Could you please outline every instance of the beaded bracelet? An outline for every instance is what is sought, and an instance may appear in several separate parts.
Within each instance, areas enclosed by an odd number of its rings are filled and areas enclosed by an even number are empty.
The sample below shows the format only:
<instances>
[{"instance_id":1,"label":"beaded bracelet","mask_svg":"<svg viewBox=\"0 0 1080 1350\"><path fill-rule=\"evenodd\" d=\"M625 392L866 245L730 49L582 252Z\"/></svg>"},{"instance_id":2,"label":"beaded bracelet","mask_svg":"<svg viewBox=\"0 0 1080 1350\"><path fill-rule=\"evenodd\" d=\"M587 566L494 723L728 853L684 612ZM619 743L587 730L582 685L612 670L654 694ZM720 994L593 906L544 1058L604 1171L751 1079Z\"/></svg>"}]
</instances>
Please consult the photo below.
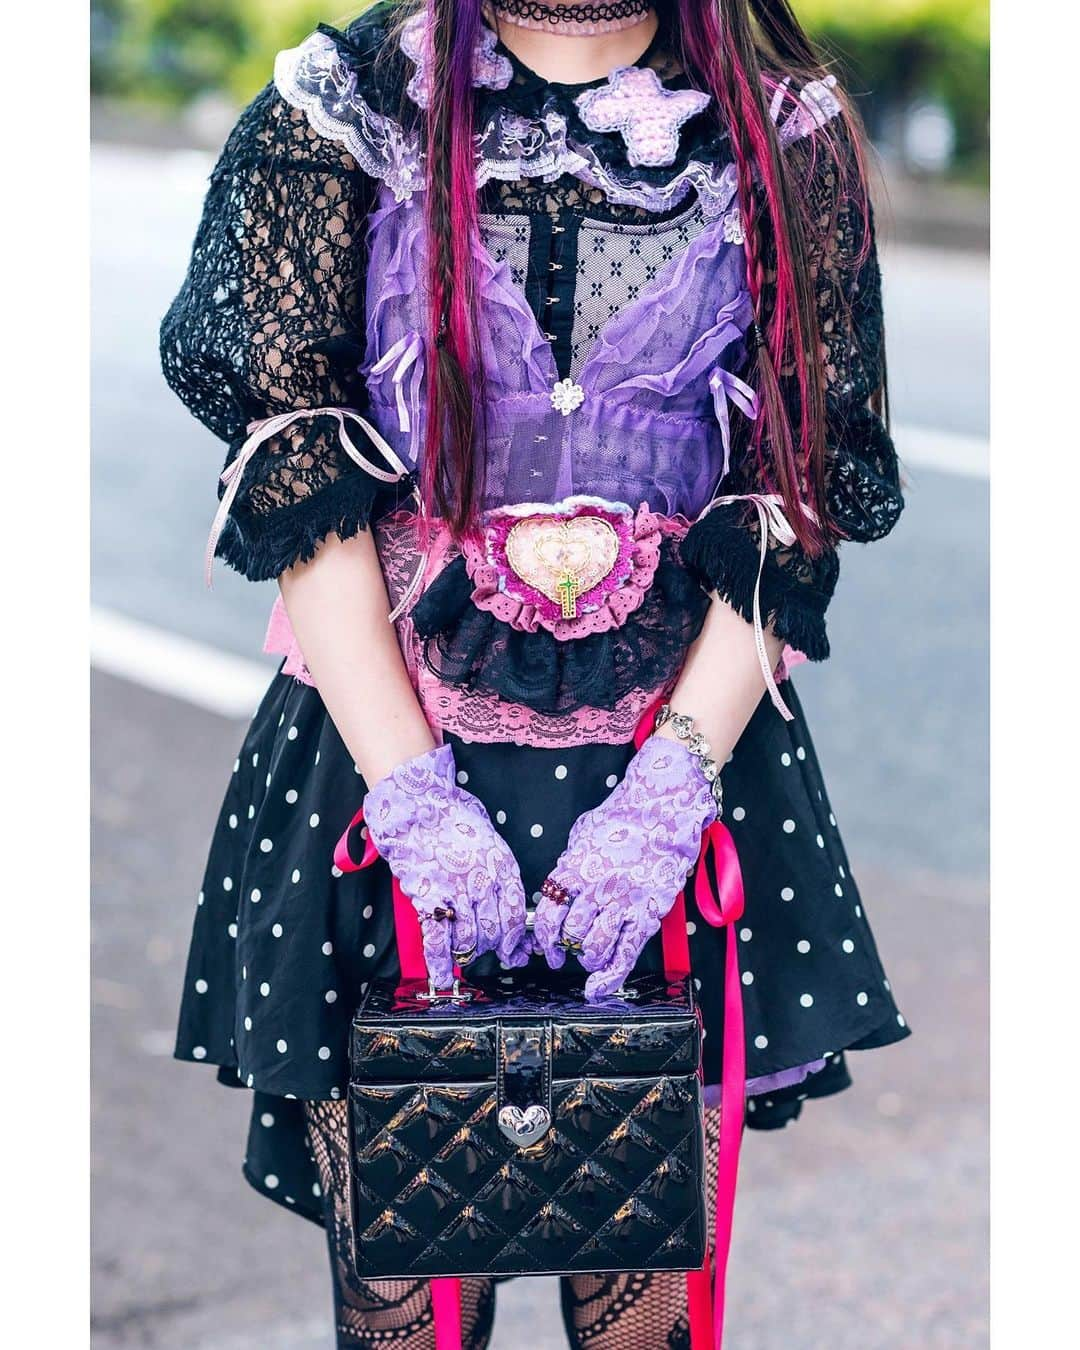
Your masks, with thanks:
<instances>
[{"instance_id":1,"label":"beaded bracelet","mask_svg":"<svg viewBox=\"0 0 1080 1350\"><path fill-rule=\"evenodd\" d=\"M702 734L694 730L694 719L688 715L674 712L669 704L664 704L657 713L654 725L656 732L670 721L674 734L698 760L700 769L709 784L718 819L723 816L723 794L719 767L710 756L710 746Z\"/></svg>"}]
</instances>

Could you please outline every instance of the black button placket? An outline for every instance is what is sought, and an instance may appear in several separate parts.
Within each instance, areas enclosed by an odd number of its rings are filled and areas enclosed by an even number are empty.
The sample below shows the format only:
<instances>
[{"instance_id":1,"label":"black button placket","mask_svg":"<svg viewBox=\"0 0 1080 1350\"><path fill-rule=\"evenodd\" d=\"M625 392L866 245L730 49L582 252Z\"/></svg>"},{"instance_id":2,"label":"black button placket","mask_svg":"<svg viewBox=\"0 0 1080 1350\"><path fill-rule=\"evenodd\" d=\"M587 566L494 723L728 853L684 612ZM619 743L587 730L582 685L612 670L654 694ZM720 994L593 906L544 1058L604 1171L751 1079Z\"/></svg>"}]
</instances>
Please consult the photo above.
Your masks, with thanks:
<instances>
[{"instance_id":1,"label":"black button placket","mask_svg":"<svg viewBox=\"0 0 1080 1350\"><path fill-rule=\"evenodd\" d=\"M562 210L557 215L539 214L531 218L528 274L525 288L527 300L545 339L551 347L560 378L567 378L570 373L577 257L577 241L581 218L569 210Z\"/></svg>"}]
</instances>

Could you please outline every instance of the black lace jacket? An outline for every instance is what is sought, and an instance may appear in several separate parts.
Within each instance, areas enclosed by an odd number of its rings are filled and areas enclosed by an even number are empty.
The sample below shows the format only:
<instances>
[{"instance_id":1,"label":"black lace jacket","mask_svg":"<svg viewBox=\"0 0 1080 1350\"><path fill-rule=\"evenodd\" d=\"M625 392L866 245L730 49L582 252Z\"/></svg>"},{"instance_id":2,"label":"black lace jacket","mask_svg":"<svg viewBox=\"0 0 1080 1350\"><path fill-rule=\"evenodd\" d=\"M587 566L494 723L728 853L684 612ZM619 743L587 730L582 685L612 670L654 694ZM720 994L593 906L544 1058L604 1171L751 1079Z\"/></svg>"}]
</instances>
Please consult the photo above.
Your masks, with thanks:
<instances>
[{"instance_id":1,"label":"black lace jacket","mask_svg":"<svg viewBox=\"0 0 1080 1350\"><path fill-rule=\"evenodd\" d=\"M414 143L418 112L404 88L415 72L386 31L394 7L380 4L329 40L351 97L351 124L311 116L269 84L242 114L213 172L187 276L161 327L161 359L166 380L197 417L229 445L227 464L237 455L252 422L301 408L346 407L364 411L369 395L362 375L367 225L381 180L399 195L419 189ZM586 262L551 266L590 218L643 223L668 221L695 199L717 192L731 160L725 135L707 110L683 124L674 163L645 169L630 164L620 135L590 131L579 118L572 87L547 85L498 47L513 72L506 88L477 88L477 127L500 132L481 137L481 204L485 214L528 215L533 225L522 286L564 376L574 360L571 314ZM862 249L862 225L847 211L833 220L827 248L813 260L826 365L830 515L835 537L866 542L889 532L902 508L897 462L881 408L884 362L879 271L875 251ZM334 420L319 416L290 423L250 459L217 549L220 557L252 579L272 578L295 562L309 559L329 532L348 538L400 503L407 487L376 482L344 452ZM824 616L839 572L835 548L814 559L771 538L761 591L763 615L780 636L815 660L828 655ZM682 554L705 582L749 619L759 561L756 511L740 504L713 510L689 531ZM827 156L806 153L811 137L794 116L780 136L817 209L831 222L836 195L835 170ZM761 492L744 425L739 428L724 493ZM661 32L639 63L655 70L668 90L688 87ZM565 128L550 141L507 149L507 130L521 122ZM577 155L575 170L553 174L569 144ZM601 308L605 282L591 284Z\"/></svg>"}]
</instances>

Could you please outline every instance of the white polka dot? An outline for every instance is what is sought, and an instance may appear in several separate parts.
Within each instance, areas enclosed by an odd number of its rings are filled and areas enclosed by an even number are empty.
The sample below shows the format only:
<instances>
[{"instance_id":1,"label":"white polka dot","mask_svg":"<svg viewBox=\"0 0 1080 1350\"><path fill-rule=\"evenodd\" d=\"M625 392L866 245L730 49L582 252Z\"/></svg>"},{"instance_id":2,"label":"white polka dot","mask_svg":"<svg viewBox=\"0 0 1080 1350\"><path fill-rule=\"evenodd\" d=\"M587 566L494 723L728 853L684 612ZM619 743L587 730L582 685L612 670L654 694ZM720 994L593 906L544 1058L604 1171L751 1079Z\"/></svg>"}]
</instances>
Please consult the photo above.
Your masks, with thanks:
<instances>
[{"instance_id":1,"label":"white polka dot","mask_svg":"<svg viewBox=\"0 0 1080 1350\"><path fill-rule=\"evenodd\" d=\"M236 773L238 770L240 765L240 761L238 757L234 762L232 773Z\"/></svg>"},{"instance_id":2,"label":"white polka dot","mask_svg":"<svg viewBox=\"0 0 1080 1350\"><path fill-rule=\"evenodd\" d=\"M204 979L200 978L195 981L194 987L197 993L202 994L206 993L208 989L208 982Z\"/></svg>"},{"instance_id":3,"label":"white polka dot","mask_svg":"<svg viewBox=\"0 0 1080 1350\"><path fill-rule=\"evenodd\" d=\"M843 897L843 889L838 883L834 885L834 892L837 897Z\"/></svg>"},{"instance_id":4,"label":"white polka dot","mask_svg":"<svg viewBox=\"0 0 1080 1350\"><path fill-rule=\"evenodd\" d=\"M362 777L362 772L359 766L354 763L353 767L354 775Z\"/></svg>"},{"instance_id":5,"label":"white polka dot","mask_svg":"<svg viewBox=\"0 0 1080 1350\"><path fill-rule=\"evenodd\" d=\"M278 1052L284 1054L288 1048L287 1041L284 1039L279 1039L276 1043L276 1048Z\"/></svg>"},{"instance_id":6,"label":"white polka dot","mask_svg":"<svg viewBox=\"0 0 1080 1350\"><path fill-rule=\"evenodd\" d=\"M317 767L321 758L321 750L317 751L314 759L314 763Z\"/></svg>"},{"instance_id":7,"label":"white polka dot","mask_svg":"<svg viewBox=\"0 0 1080 1350\"><path fill-rule=\"evenodd\" d=\"M748 927L744 927L739 931L739 936L742 941L747 942L752 939L752 930Z\"/></svg>"},{"instance_id":8,"label":"white polka dot","mask_svg":"<svg viewBox=\"0 0 1080 1350\"><path fill-rule=\"evenodd\" d=\"M806 758L806 750L802 747L798 747L796 750L796 756L800 761L804 761Z\"/></svg>"},{"instance_id":9,"label":"white polka dot","mask_svg":"<svg viewBox=\"0 0 1080 1350\"><path fill-rule=\"evenodd\" d=\"M804 1008L808 1008L812 1006L814 1001L813 997L810 993L805 993L800 996L800 1003Z\"/></svg>"},{"instance_id":10,"label":"white polka dot","mask_svg":"<svg viewBox=\"0 0 1080 1350\"><path fill-rule=\"evenodd\" d=\"M749 985L753 983L754 979L753 973L749 971L742 972L742 983L745 985Z\"/></svg>"},{"instance_id":11,"label":"white polka dot","mask_svg":"<svg viewBox=\"0 0 1080 1350\"><path fill-rule=\"evenodd\" d=\"M257 766L259 757L258 752L255 752L252 756L252 763L253 767Z\"/></svg>"},{"instance_id":12,"label":"white polka dot","mask_svg":"<svg viewBox=\"0 0 1080 1350\"><path fill-rule=\"evenodd\" d=\"M322 1194L320 1185L316 1182L312 1187L312 1194L317 1198L321 1197Z\"/></svg>"},{"instance_id":13,"label":"white polka dot","mask_svg":"<svg viewBox=\"0 0 1080 1350\"><path fill-rule=\"evenodd\" d=\"M271 931L273 936L276 938L280 938L283 934L283 926L279 923L275 923L272 927Z\"/></svg>"},{"instance_id":14,"label":"white polka dot","mask_svg":"<svg viewBox=\"0 0 1080 1350\"><path fill-rule=\"evenodd\" d=\"M261 892L258 888L254 888L251 892L250 899L252 903L259 903L262 897Z\"/></svg>"},{"instance_id":15,"label":"white polka dot","mask_svg":"<svg viewBox=\"0 0 1080 1350\"><path fill-rule=\"evenodd\" d=\"M249 1074L246 1079L246 1083L249 1088L254 1087L254 1074Z\"/></svg>"},{"instance_id":16,"label":"white polka dot","mask_svg":"<svg viewBox=\"0 0 1080 1350\"><path fill-rule=\"evenodd\" d=\"M371 959L375 954L376 949L374 945L369 943L364 946L362 955L366 958Z\"/></svg>"},{"instance_id":17,"label":"white polka dot","mask_svg":"<svg viewBox=\"0 0 1080 1350\"><path fill-rule=\"evenodd\" d=\"M695 977L693 981L695 990L699 991L702 987L702 982L700 978Z\"/></svg>"},{"instance_id":18,"label":"white polka dot","mask_svg":"<svg viewBox=\"0 0 1080 1350\"><path fill-rule=\"evenodd\" d=\"M264 1112L260 1117L260 1122L264 1127L269 1128L274 1125L274 1118L272 1114L268 1112Z\"/></svg>"},{"instance_id":19,"label":"white polka dot","mask_svg":"<svg viewBox=\"0 0 1080 1350\"><path fill-rule=\"evenodd\" d=\"M325 995L325 1001L329 1004L336 1002L338 996L336 990L328 990Z\"/></svg>"},{"instance_id":20,"label":"white polka dot","mask_svg":"<svg viewBox=\"0 0 1080 1350\"><path fill-rule=\"evenodd\" d=\"M259 989L260 994L264 997L269 996L271 985L265 981L260 984Z\"/></svg>"},{"instance_id":21,"label":"white polka dot","mask_svg":"<svg viewBox=\"0 0 1080 1350\"><path fill-rule=\"evenodd\" d=\"M816 841L819 848L824 848L825 842L823 837L820 833L816 837Z\"/></svg>"},{"instance_id":22,"label":"white polka dot","mask_svg":"<svg viewBox=\"0 0 1080 1350\"><path fill-rule=\"evenodd\" d=\"M796 828L795 820L788 818L783 821L782 827L784 832L789 834L794 832Z\"/></svg>"},{"instance_id":23,"label":"white polka dot","mask_svg":"<svg viewBox=\"0 0 1080 1350\"><path fill-rule=\"evenodd\" d=\"M231 829L236 829L238 824L238 818L234 812L228 819L228 824Z\"/></svg>"},{"instance_id":24,"label":"white polka dot","mask_svg":"<svg viewBox=\"0 0 1080 1350\"><path fill-rule=\"evenodd\" d=\"M333 947L331 941L327 941L322 944L322 953L327 956L331 955L333 951Z\"/></svg>"},{"instance_id":25,"label":"white polka dot","mask_svg":"<svg viewBox=\"0 0 1080 1350\"><path fill-rule=\"evenodd\" d=\"M271 773L268 772L265 779L265 786L269 787L271 783Z\"/></svg>"},{"instance_id":26,"label":"white polka dot","mask_svg":"<svg viewBox=\"0 0 1080 1350\"><path fill-rule=\"evenodd\" d=\"M605 785L610 789L615 787L619 780L617 774L609 774L605 780Z\"/></svg>"},{"instance_id":27,"label":"white polka dot","mask_svg":"<svg viewBox=\"0 0 1080 1350\"><path fill-rule=\"evenodd\" d=\"M496 812L495 818L497 823L501 825L506 823L507 819L507 813L501 809Z\"/></svg>"},{"instance_id":28,"label":"white polka dot","mask_svg":"<svg viewBox=\"0 0 1080 1350\"><path fill-rule=\"evenodd\" d=\"M344 875L343 871L335 864L331 866L330 872L332 877L339 878Z\"/></svg>"},{"instance_id":29,"label":"white polka dot","mask_svg":"<svg viewBox=\"0 0 1080 1350\"><path fill-rule=\"evenodd\" d=\"M802 954L808 953L811 949L811 945L809 941L805 939L797 941L796 947L797 951Z\"/></svg>"},{"instance_id":30,"label":"white polka dot","mask_svg":"<svg viewBox=\"0 0 1080 1350\"><path fill-rule=\"evenodd\" d=\"M530 828L530 833L533 838L539 838L543 835L544 829L542 824L537 823L532 825Z\"/></svg>"},{"instance_id":31,"label":"white polka dot","mask_svg":"<svg viewBox=\"0 0 1080 1350\"><path fill-rule=\"evenodd\" d=\"M838 868L838 873L841 878L845 878L846 874L843 866L841 864Z\"/></svg>"},{"instance_id":32,"label":"white polka dot","mask_svg":"<svg viewBox=\"0 0 1080 1350\"><path fill-rule=\"evenodd\" d=\"M906 1027L906 1022L902 1014L897 1013L897 1022L900 1027Z\"/></svg>"},{"instance_id":33,"label":"white polka dot","mask_svg":"<svg viewBox=\"0 0 1080 1350\"><path fill-rule=\"evenodd\" d=\"M362 915L363 919L371 919L373 915L373 906L369 905L363 906Z\"/></svg>"},{"instance_id":34,"label":"white polka dot","mask_svg":"<svg viewBox=\"0 0 1080 1350\"><path fill-rule=\"evenodd\" d=\"M694 935L697 930L695 921L687 921L686 926L687 935Z\"/></svg>"},{"instance_id":35,"label":"white polka dot","mask_svg":"<svg viewBox=\"0 0 1080 1350\"><path fill-rule=\"evenodd\" d=\"M830 812L829 815L829 821L831 825L835 827L837 822L836 821L834 814Z\"/></svg>"},{"instance_id":36,"label":"white polka dot","mask_svg":"<svg viewBox=\"0 0 1080 1350\"><path fill-rule=\"evenodd\" d=\"M559 763L554 770L554 775L556 779L563 780L567 777L568 771L567 766Z\"/></svg>"},{"instance_id":37,"label":"white polka dot","mask_svg":"<svg viewBox=\"0 0 1080 1350\"><path fill-rule=\"evenodd\" d=\"M295 869L291 875L291 880L293 884L298 884L301 878L301 873L299 869Z\"/></svg>"},{"instance_id":38,"label":"white polka dot","mask_svg":"<svg viewBox=\"0 0 1080 1350\"><path fill-rule=\"evenodd\" d=\"M223 880L222 885L224 891L229 892L233 889L233 881L230 876L226 876Z\"/></svg>"},{"instance_id":39,"label":"white polka dot","mask_svg":"<svg viewBox=\"0 0 1080 1350\"><path fill-rule=\"evenodd\" d=\"M279 1178L274 1174L267 1174L264 1179L265 1186L269 1189L276 1189L279 1184Z\"/></svg>"},{"instance_id":40,"label":"white polka dot","mask_svg":"<svg viewBox=\"0 0 1080 1350\"><path fill-rule=\"evenodd\" d=\"M325 1046L321 1046L318 1050L318 1058L323 1061L329 1060L331 1053L329 1047Z\"/></svg>"},{"instance_id":41,"label":"white polka dot","mask_svg":"<svg viewBox=\"0 0 1080 1350\"><path fill-rule=\"evenodd\" d=\"M340 1089L335 1086L331 1088L331 1098L335 1100L340 1099Z\"/></svg>"},{"instance_id":42,"label":"white polka dot","mask_svg":"<svg viewBox=\"0 0 1080 1350\"><path fill-rule=\"evenodd\" d=\"M780 893L781 898L783 901L790 902L794 897L795 891L790 887L783 887Z\"/></svg>"},{"instance_id":43,"label":"white polka dot","mask_svg":"<svg viewBox=\"0 0 1080 1350\"><path fill-rule=\"evenodd\" d=\"M297 789L289 789L285 794L285 800L287 804L295 804L299 795Z\"/></svg>"},{"instance_id":44,"label":"white polka dot","mask_svg":"<svg viewBox=\"0 0 1080 1350\"><path fill-rule=\"evenodd\" d=\"M287 735L287 739L291 741L295 740L298 735L298 730L295 725L291 725L288 730Z\"/></svg>"},{"instance_id":45,"label":"white polka dot","mask_svg":"<svg viewBox=\"0 0 1080 1350\"><path fill-rule=\"evenodd\" d=\"M246 981L247 977L247 966L243 964L242 969L242 979Z\"/></svg>"},{"instance_id":46,"label":"white polka dot","mask_svg":"<svg viewBox=\"0 0 1080 1350\"><path fill-rule=\"evenodd\" d=\"M244 1027L246 1031L251 1032L253 1024L250 1016L246 1016L244 1019Z\"/></svg>"},{"instance_id":47,"label":"white polka dot","mask_svg":"<svg viewBox=\"0 0 1080 1350\"><path fill-rule=\"evenodd\" d=\"M192 1055L194 1059L201 1060L205 1058L207 1053L206 1048L200 1045L199 1045L192 1048Z\"/></svg>"},{"instance_id":48,"label":"white polka dot","mask_svg":"<svg viewBox=\"0 0 1080 1350\"><path fill-rule=\"evenodd\" d=\"M312 813L309 819L309 827L315 828L320 824L320 818L318 813Z\"/></svg>"},{"instance_id":49,"label":"white polka dot","mask_svg":"<svg viewBox=\"0 0 1080 1350\"><path fill-rule=\"evenodd\" d=\"M746 816L746 811L744 807L738 806L733 809L732 814L733 820L738 821L744 820Z\"/></svg>"},{"instance_id":50,"label":"white polka dot","mask_svg":"<svg viewBox=\"0 0 1080 1350\"><path fill-rule=\"evenodd\" d=\"M205 896L203 891L200 891L197 898L197 905L201 907L204 904Z\"/></svg>"},{"instance_id":51,"label":"white polka dot","mask_svg":"<svg viewBox=\"0 0 1080 1350\"><path fill-rule=\"evenodd\" d=\"M237 936L238 927L235 921L228 924L228 933L230 937L235 939Z\"/></svg>"},{"instance_id":52,"label":"white polka dot","mask_svg":"<svg viewBox=\"0 0 1080 1350\"><path fill-rule=\"evenodd\" d=\"M861 919L862 915L861 905L856 904L854 907L854 912L856 917Z\"/></svg>"},{"instance_id":53,"label":"white polka dot","mask_svg":"<svg viewBox=\"0 0 1080 1350\"><path fill-rule=\"evenodd\" d=\"M845 939L842 943L842 950L846 953L850 954L854 951L855 943L850 939Z\"/></svg>"},{"instance_id":54,"label":"white polka dot","mask_svg":"<svg viewBox=\"0 0 1080 1350\"><path fill-rule=\"evenodd\" d=\"M781 764L785 767L789 767L792 763L792 758L789 752L785 752L780 755Z\"/></svg>"},{"instance_id":55,"label":"white polka dot","mask_svg":"<svg viewBox=\"0 0 1080 1350\"><path fill-rule=\"evenodd\" d=\"M865 1006L869 1001L867 992L861 991L856 996L856 1001L859 1006Z\"/></svg>"},{"instance_id":56,"label":"white polka dot","mask_svg":"<svg viewBox=\"0 0 1080 1350\"><path fill-rule=\"evenodd\" d=\"M459 770L456 776L457 782L462 785L468 784L469 779L468 771L463 770Z\"/></svg>"},{"instance_id":57,"label":"white polka dot","mask_svg":"<svg viewBox=\"0 0 1080 1350\"><path fill-rule=\"evenodd\" d=\"M248 807L247 813L247 817L250 821L254 818L255 812L255 808L253 804Z\"/></svg>"},{"instance_id":58,"label":"white polka dot","mask_svg":"<svg viewBox=\"0 0 1080 1350\"><path fill-rule=\"evenodd\" d=\"M263 838L260 842L260 850L264 853L269 853L273 847L273 843L271 839L267 838Z\"/></svg>"},{"instance_id":59,"label":"white polka dot","mask_svg":"<svg viewBox=\"0 0 1080 1350\"><path fill-rule=\"evenodd\" d=\"M891 986L889 981L886 978L883 982L883 985L886 990L891 992Z\"/></svg>"},{"instance_id":60,"label":"white polka dot","mask_svg":"<svg viewBox=\"0 0 1080 1350\"><path fill-rule=\"evenodd\" d=\"M757 1049L766 1049L769 1043L768 1038L765 1034L759 1034L754 1039L754 1044Z\"/></svg>"}]
</instances>

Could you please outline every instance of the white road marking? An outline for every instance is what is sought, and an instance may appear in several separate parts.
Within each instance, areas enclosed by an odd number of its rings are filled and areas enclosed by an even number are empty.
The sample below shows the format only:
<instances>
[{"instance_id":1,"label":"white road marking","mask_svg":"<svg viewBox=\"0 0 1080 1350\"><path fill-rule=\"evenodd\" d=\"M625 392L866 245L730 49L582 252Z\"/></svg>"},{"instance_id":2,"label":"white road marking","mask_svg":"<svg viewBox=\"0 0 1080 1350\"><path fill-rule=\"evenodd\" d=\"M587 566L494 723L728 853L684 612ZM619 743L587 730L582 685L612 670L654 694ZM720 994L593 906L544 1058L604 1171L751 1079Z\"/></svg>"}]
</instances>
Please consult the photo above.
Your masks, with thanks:
<instances>
[{"instance_id":1,"label":"white road marking","mask_svg":"<svg viewBox=\"0 0 1080 1350\"><path fill-rule=\"evenodd\" d=\"M96 606L91 609L90 660L94 668L225 717L246 719L252 715L272 678L272 667L231 655L216 648L131 619L116 612Z\"/></svg>"},{"instance_id":2,"label":"white road marking","mask_svg":"<svg viewBox=\"0 0 1080 1350\"><path fill-rule=\"evenodd\" d=\"M963 476L987 479L990 474L990 441L985 438L906 424L893 427L893 438L902 463L938 470Z\"/></svg>"}]
</instances>

